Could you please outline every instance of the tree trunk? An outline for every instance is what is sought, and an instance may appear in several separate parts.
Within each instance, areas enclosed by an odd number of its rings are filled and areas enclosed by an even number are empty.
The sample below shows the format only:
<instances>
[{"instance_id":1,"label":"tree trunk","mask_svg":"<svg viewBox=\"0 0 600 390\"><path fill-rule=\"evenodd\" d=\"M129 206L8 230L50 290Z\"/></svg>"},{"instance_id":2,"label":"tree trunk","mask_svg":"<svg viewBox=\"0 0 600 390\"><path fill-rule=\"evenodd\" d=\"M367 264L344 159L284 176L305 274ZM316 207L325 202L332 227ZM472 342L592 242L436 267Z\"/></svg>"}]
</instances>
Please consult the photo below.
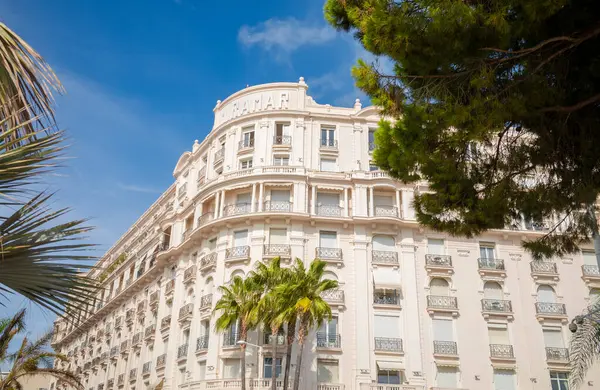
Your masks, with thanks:
<instances>
[{"instance_id":1,"label":"tree trunk","mask_svg":"<svg viewBox=\"0 0 600 390\"><path fill-rule=\"evenodd\" d=\"M305 338L306 325L301 322L299 327L298 334L298 349L295 376L293 386L293 390L299 390L299 383L301 371L302 355Z\"/></svg>"},{"instance_id":2,"label":"tree trunk","mask_svg":"<svg viewBox=\"0 0 600 390\"><path fill-rule=\"evenodd\" d=\"M276 387L277 377L276 369L277 363L276 365L277 355L277 339L279 327L277 326L271 328L271 333L272 341L271 339L272 349L272 376L271 381L272 379L271 388L272 390L276 390L277 386Z\"/></svg>"},{"instance_id":3,"label":"tree trunk","mask_svg":"<svg viewBox=\"0 0 600 390\"><path fill-rule=\"evenodd\" d=\"M243 343L242 345L241 343L241 363L240 361L241 367L241 390L246 390L246 377L245 373L246 369L246 356L245 352L247 347L247 343ZM238 340L242 340L247 341L247 332L245 324L242 324L240 337ZM237 339L236 342L237 343Z\"/></svg>"},{"instance_id":4,"label":"tree trunk","mask_svg":"<svg viewBox=\"0 0 600 390\"><path fill-rule=\"evenodd\" d=\"M296 320L287 323L287 340L285 364L284 376L283 385L283 390L288 390L289 377L291 365L291 360L293 344L295 338L295 334Z\"/></svg>"}]
</instances>

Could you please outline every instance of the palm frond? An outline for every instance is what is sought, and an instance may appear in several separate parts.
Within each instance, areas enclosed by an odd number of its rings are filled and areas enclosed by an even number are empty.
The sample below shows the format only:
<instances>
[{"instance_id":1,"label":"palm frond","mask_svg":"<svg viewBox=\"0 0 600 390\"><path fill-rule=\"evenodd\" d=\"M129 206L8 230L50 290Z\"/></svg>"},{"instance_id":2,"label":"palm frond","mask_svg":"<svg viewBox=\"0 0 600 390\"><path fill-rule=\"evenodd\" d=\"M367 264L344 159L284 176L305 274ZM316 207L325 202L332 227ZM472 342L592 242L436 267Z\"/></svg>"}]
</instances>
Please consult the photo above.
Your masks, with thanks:
<instances>
[{"instance_id":1,"label":"palm frond","mask_svg":"<svg viewBox=\"0 0 600 390\"><path fill-rule=\"evenodd\" d=\"M588 371L594 363L600 360L600 303L596 303L588 309L588 313L577 322L576 330L572 335L569 350L569 358L571 369L569 376L570 388L577 389L583 382Z\"/></svg>"}]
</instances>

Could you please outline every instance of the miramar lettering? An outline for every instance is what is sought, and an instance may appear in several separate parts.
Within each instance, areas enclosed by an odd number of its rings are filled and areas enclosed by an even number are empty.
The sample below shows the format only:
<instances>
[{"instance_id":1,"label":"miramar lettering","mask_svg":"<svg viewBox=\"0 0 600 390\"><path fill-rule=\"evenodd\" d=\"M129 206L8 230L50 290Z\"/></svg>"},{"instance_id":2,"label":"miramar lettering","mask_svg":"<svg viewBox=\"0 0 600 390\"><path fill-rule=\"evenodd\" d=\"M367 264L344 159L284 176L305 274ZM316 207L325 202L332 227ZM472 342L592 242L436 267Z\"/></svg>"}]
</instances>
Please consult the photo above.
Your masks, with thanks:
<instances>
[{"instance_id":1,"label":"miramar lettering","mask_svg":"<svg viewBox=\"0 0 600 390\"><path fill-rule=\"evenodd\" d=\"M250 95L236 100L228 104L220 110L219 119L223 122L251 113L276 109L289 109L289 92L270 93L259 93Z\"/></svg>"}]
</instances>

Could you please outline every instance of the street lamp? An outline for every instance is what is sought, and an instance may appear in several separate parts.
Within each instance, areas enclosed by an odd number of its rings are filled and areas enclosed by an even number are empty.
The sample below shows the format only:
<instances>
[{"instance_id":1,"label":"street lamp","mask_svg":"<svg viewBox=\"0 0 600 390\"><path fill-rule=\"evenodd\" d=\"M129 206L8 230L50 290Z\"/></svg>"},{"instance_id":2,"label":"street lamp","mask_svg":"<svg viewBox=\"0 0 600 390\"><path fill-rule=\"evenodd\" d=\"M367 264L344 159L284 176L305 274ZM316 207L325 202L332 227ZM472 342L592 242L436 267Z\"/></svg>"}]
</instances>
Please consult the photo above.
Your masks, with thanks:
<instances>
[{"instance_id":1,"label":"street lamp","mask_svg":"<svg viewBox=\"0 0 600 390\"><path fill-rule=\"evenodd\" d=\"M258 345L248 342L245 340L238 340L236 344L241 345L239 346L247 345L261 349L262 347Z\"/></svg>"}]
</instances>

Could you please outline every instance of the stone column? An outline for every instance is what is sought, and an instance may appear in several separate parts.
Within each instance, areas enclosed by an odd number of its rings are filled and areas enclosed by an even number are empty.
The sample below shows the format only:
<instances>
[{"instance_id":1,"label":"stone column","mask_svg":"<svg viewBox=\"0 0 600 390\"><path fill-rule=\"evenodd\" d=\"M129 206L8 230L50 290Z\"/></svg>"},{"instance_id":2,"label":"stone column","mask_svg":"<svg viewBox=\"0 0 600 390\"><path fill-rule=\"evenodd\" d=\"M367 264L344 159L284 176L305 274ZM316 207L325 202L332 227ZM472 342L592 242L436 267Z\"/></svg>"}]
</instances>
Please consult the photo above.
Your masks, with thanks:
<instances>
[{"instance_id":1,"label":"stone column","mask_svg":"<svg viewBox=\"0 0 600 390\"><path fill-rule=\"evenodd\" d=\"M349 216L349 212L348 195L348 189L346 186L344 189L344 217L348 217Z\"/></svg>"},{"instance_id":2,"label":"stone column","mask_svg":"<svg viewBox=\"0 0 600 390\"><path fill-rule=\"evenodd\" d=\"M312 196L311 203L311 215L315 215L316 213L316 193L317 187L316 185L312 185Z\"/></svg>"},{"instance_id":3,"label":"stone column","mask_svg":"<svg viewBox=\"0 0 600 390\"><path fill-rule=\"evenodd\" d=\"M222 217L223 217L223 212L225 204L225 190L223 190L221 191L220 202L220 207L219 216Z\"/></svg>"},{"instance_id":4,"label":"stone column","mask_svg":"<svg viewBox=\"0 0 600 390\"><path fill-rule=\"evenodd\" d=\"M355 238L353 243L354 257L354 268L355 287L353 292L354 296L354 313L348 312L347 315L354 315L355 338L356 336L355 364L356 372L354 389L361 389L361 384L367 383L371 383L371 360L372 352L370 348L372 344L370 337L371 333L369 315L372 304L371 295L369 289L369 279L371 276L367 253L367 249L368 241L366 235L366 231L364 226L356 225L354 231Z\"/></svg>"},{"instance_id":5,"label":"stone column","mask_svg":"<svg viewBox=\"0 0 600 390\"><path fill-rule=\"evenodd\" d=\"M371 186L369 188L369 198L368 202L369 206L369 216L374 216L374 188L375 187Z\"/></svg>"},{"instance_id":6,"label":"stone column","mask_svg":"<svg viewBox=\"0 0 600 390\"><path fill-rule=\"evenodd\" d=\"M401 207L400 194L400 190L396 190L396 206L398 214L398 217L402 218L403 215Z\"/></svg>"},{"instance_id":7,"label":"stone column","mask_svg":"<svg viewBox=\"0 0 600 390\"><path fill-rule=\"evenodd\" d=\"M253 183L252 187L251 206L251 212L255 212L256 210L256 187L257 183Z\"/></svg>"},{"instance_id":8,"label":"stone column","mask_svg":"<svg viewBox=\"0 0 600 390\"><path fill-rule=\"evenodd\" d=\"M214 214L213 218L215 219L219 218L220 202L220 192L216 192L215 195L215 207Z\"/></svg>"},{"instance_id":9,"label":"stone column","mask_svg":"<svg viewBox=\"0 0 600 390\"><path fill-rule=\"evenodd\" d=\"M264 196L264 182L262 182L260 183L259 192L258 207L258 211L261 212L263 211L263 206L264 200L263 202Z\"/></svg>"}]
</instances>

